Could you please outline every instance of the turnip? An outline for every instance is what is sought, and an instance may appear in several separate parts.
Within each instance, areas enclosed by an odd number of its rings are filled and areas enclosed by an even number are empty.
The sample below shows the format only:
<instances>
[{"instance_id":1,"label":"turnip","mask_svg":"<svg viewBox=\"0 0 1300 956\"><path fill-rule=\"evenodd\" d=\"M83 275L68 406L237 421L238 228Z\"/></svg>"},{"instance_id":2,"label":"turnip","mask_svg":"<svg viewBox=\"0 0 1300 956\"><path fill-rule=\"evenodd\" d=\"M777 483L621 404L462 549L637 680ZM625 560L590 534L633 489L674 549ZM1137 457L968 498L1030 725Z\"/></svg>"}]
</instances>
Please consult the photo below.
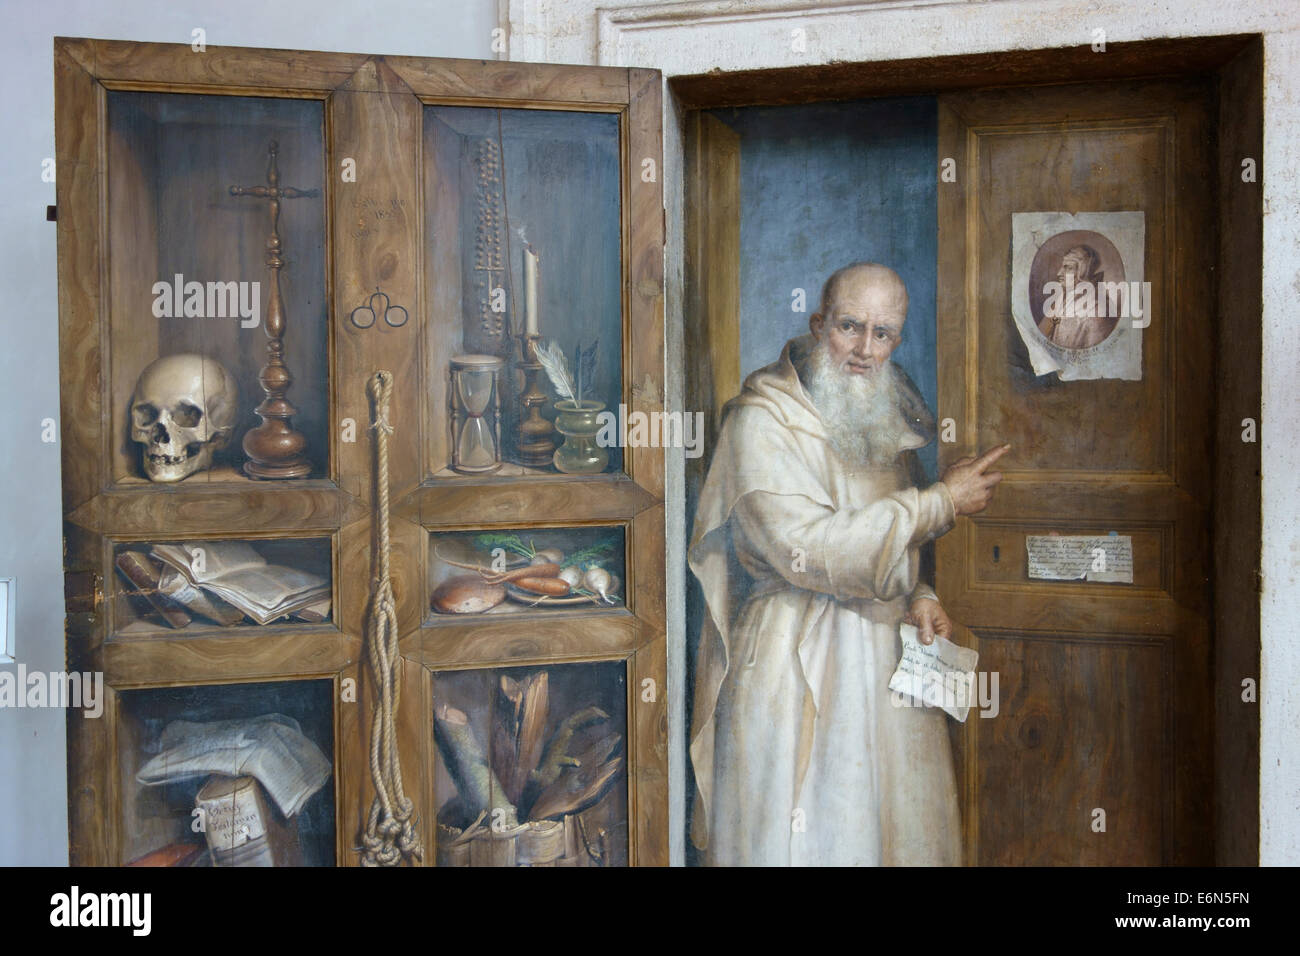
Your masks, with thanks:
<instances>
[{"instance_id":1,"label":"turnip","mask_svg":"<svg viewBox=\"0 0 1300 956\"><path fill-rule=\"evenodd\" d=\"M612 583L611 577L607 571L597 566L593 566L586 571L582 579L583 587L598 594L603 601L609 604L616 603L606 594Z\"/></svg>"}]
</instances>

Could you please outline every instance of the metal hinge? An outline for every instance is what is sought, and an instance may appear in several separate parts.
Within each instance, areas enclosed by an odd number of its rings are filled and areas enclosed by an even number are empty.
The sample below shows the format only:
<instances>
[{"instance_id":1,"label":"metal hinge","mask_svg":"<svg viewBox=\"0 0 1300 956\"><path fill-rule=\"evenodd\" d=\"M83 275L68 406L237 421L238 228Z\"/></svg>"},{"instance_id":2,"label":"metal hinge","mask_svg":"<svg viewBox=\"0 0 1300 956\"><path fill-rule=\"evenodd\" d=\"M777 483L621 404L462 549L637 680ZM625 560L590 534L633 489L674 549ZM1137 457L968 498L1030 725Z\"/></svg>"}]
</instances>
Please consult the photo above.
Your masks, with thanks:
<instances>
[{"instance_id":1,"label":"metal hinge","mask_svg":"<svg viewBox=\"0 0 1300 956\"><path fill-rule=\"evenodd\" d=\"M68 613L99 613L103 604L103 579L99 573L91 571L69 573L65 575L65 600Z\"/></svg>"}]
</instances>

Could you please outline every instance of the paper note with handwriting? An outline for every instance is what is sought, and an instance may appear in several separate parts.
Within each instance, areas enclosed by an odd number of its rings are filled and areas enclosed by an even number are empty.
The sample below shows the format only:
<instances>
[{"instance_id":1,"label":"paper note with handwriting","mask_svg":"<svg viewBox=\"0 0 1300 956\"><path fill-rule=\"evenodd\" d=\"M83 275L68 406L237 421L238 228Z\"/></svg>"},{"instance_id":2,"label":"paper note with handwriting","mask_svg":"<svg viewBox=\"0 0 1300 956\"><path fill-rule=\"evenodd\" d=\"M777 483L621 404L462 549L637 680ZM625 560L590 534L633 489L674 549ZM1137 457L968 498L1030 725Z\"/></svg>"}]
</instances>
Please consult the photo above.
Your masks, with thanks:
<instances>
[{"instance_id":1,"label":"paper note with handwriting","mask_svg":"<svg viewBox=\"0 0 1300 956\"><path fill-rule=\"evenodd\" d=\"M1026 536L1028 577L1032 579L1124 583L1133 583L1133 554L1131 537L1123 535L1030 535Z\"/></svg>"},{"instance_id":2,"label":"paper note with handwriting","mask_svg":"<svg viewBox=\"0 0 1300 956\"><path fill-rule=\"evenodd\" d=\"M924 706L938 707L959 721L965 721L974 698L975 669L978 659L978 651L963 647L937 635L929 646L921 643L915 626L903 623L899 629L902 646L902 658L888 685L891 691L909 696Z\"/></svg>"}]
</instances>

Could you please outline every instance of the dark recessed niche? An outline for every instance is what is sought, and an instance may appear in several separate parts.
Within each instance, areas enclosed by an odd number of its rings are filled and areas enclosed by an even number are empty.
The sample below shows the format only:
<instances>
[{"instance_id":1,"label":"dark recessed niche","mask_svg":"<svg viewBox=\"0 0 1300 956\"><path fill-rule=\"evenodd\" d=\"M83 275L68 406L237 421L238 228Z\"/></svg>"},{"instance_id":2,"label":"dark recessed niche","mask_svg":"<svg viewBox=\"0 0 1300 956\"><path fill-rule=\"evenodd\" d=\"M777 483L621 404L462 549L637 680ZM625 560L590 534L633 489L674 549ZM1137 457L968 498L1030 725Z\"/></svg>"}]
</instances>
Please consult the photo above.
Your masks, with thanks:
<instances>
[{"instance_id":1,"label":"dark recessed niche","mask_svg":"<svg viewBox=\"0 0 1300 956\"><path fill-rule=\"evenodd\" d=\"M120 542L114 545L108 597L111 606L114 638L189 635L212 629L225 630L302 628L331 623L333 608L330 537L294 539L205 539Z\"/></svg>"},{"instance_id":2,"label":"dark recessed niche","mask_svg":"<svg viewBox=\"0 0 1300 956\"><path fill-rule=\"evenodd\" d=\"M434 780L438 833L438 866L623 866L629 859L627 768L627 681L624 661L437 672L433 676L434 732L437 755Z\"/></svg>"},{"instance_id":3,"label":"dark recessed niche","mask_svg":"<svg viewBox=\"0 0 1300 956\"><path fill-rule=\"evenodd\" d=\"M545 371L524 354L524 336L534 328L540 344L562 353L577 386L578 348L590 353L594 364L581 384L583 407L617 414L623 394L623 262L619 117L616 113L439 106L424 109L426 263L432 320L426 325L432 427L428 431L428 474L437 479L487 474L514 477L621 472L624 452L616 445L603 446L587 459L575 450L558 470L551 447L565 443L565 436L552 430L561 396ZM455 390L451 373L468 359L478 363L474 377ZM484 419L468 439L456 419L458 407ZM481 446L489 440L494 444L499 467ZM592 424L572 419L560 427L585 428ZM481 359L498 358L500 366L488 368ZM525 406L523 398L534 393L536 406Z\"/></svg>"},{"instance_id":4,"label":"dark recessed niche","mask_svg":"<svg viewBox=\"0 0 1300 956\"><path fill-rule=\"evenodd\" d=\"M277 865L329 866L335 863L333 680L315 680L183 686L125 691L119 695L118 756L122 802L122 862L143 865Z\"/></svg>"},{"instance_id":5,"label":"dark recessed niche","mask_svg":"<svg viewBox=\"0 0 1300 956\"><path fill-rule=\"evenodd\" d=\"M255 412L265 394L258 378L267 361L267 317L272 295L266 248L272 224L267 199L231 194L231 186L265 186L273 142L280 185L317 193L282 200L278 228L284 262L279 275L285 321L283 360L294 380L286 395L296 410L291 425L305 437L311 478L327 475L329 439L328 315L325 274L324 103L309 99L203 95L112 90L107 93L107 219L109 248L132 250L110 258L107 308L112 338L110 385L114 481L123 484L192 484L215 481L247 482L243 436L262 423ZM143 399L169 415L147 417L143 428L132 410ZM180 407L182 399L203 409L203 420L191 427ZM173 366L186 361L200 373ZM189 356L201 357L209 364L199 367ZM169 434L157 432L157 417Z\"/></svg>"},{"instance_id":6,"label":"dark recessed niche","mask_svg":"<svg viewBox=\"0 0 1300 956\"><path fill-rule=\"evenodd\" d=\"M562 611L589 613L626 608L626 543L623 525L558 528L507 529L429 533L429 599L426 603L426 622L432 624L467 620L473 617L530 614L546 616Z\"/></svg>"}]
</instances>

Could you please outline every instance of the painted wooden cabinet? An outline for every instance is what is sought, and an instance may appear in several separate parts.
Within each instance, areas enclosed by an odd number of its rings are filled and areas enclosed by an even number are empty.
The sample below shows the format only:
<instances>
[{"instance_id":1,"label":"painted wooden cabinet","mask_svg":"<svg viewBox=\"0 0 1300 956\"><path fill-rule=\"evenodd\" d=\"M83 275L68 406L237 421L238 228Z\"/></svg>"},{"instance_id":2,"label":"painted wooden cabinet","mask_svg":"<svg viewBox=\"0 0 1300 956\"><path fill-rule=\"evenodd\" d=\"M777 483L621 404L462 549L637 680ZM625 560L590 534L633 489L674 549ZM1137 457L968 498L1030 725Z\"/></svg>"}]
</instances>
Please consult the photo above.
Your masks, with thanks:
<instances>
[{"instance_id":1,"label":"painted wooden cabinet","mask_svg":"<svg viewBox=\"0 0 1300 956\"><path fill-rule=\"evenodd\" d=\"M103 716L69 715L70 856L76 864L353 865L363 862L372 811L408 808L404 860L431 865L664 865L668 857L663 448L653 441L627 443L628 423L663 410L663 223L660 74L648 70L576 67L61 39L55 41L62 457L69 670L103 671L108 696ZM398 661L384 661L381 620L394 621Z\"/></svg>"}]
</instances>

